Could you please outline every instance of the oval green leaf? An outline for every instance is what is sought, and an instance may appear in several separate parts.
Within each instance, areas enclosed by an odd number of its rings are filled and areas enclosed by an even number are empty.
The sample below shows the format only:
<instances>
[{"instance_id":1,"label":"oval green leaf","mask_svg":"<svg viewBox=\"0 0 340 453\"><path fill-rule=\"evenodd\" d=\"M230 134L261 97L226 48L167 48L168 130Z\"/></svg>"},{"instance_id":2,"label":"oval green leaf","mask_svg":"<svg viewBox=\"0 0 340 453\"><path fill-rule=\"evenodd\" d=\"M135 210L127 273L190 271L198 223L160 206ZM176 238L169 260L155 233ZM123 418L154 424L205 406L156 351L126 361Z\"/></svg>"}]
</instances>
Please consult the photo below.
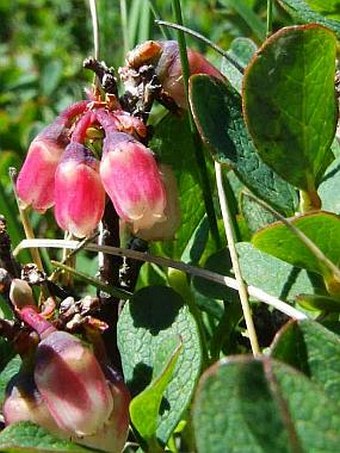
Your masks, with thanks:
<instances>
[{"instance_id":1,"label":"oval green leaf","mask_svg":"<svg viewBox=\"0 0 340 453\"><path fill-rule=\"evenodd\" d=\"M259 231L253 236L252 241L253 245L259 249L293 265L315 272L327 277L330 272L320 262L317 257L313 254L297 236L282 223L277 222ZM337 266L339 264L340 250L340 217L334 214L325 212L316 212L291 219L291 223L305 234L322 251L325 256Z\"/></svg>"},{"instance_id":2,"label":"oval green leaf","mask_svg":"<svg viewBox=\"0 0 340 453\"><path fill-rule=\"evenodd\" d=\"M296 205L296 195L292 187L277 175L259 158L244 122L241 109L241 97L230 84L226 84L206 75L196 75L189 78L189 98L195 122L201 136L216 160L227 165L234 170L238 177L250 190L285 214L290 215L294 212Z\"/></svg>"},{"instance_id":3,"label":"oval green leaf","mask_svg":"<svg viewBox=\"0 0 340 453\"><path fill-rule=\"evenodd\" d=\"M125 304L118 322L118 346L121 354L124 376L133 396L139 394L150 384L153 374L153 370L157 364L156 358L161 345L167 338L180 336L183 343L183 349L180 354L172 377L166 389L157 424L156 437L164 445L190 402L201 368L201 352L200 339L195 321L180 295L170 288L162 286L146 287L135 293L129 302Z\"/></svg>"},{"instance_id":4,"label":"oval green leaf","mask_svg":"<svg viewBox=\"0 0 340 453\"><path fill-rule=\"evenodd\" d=\"M193 423L198 453L224 453L228 451L239 451L243 453L254 453L273 452L277 453L298 452L329 452L337 450L340 440L339 428L340 424L339 406L335 403L322 391L318 385L312 382L303 374L284 364L266 357L255 359L243 356L224 359L206 371L200 380L193 407Z\"/></svg>"},{"instance_id":5,"label":"oval green leaf","mask_svg":"<svg viewBox=\"0 0 340 453\"><path fill-rule=\"evenodd\" d=\"M256 287L260 288L270 294L286 301L293 302L296 296L301 293L314 293L313 285L309 278L305 270L299 269L288 263L274 257L255 248L250 243L242 242L237 244L237 250L240 262L243 277L248 285L252 285Z\"/></svg>"},{"instance_id":6,"label":"oval green leaf","mask_svg":"<svg viewBox=\"0 0 340 453\"><path fill-rule=\"evenodd\" d=\"M314 192L326 168L333 158L330 148L335 133L337 118L337 105L335 97L334 85L336 50L336 39L331 31L319 25L312 25L289 27L282 29L270 37L256 53L245 73L243 87L243 105L248 128L261 158L283 178L298 188L311 193Z\"/></svg>"},{"instance_id":7,"label":"oval green leaf","mask_svg":"<svg viewBox=\"0 0 340 453\"><path fill-rule=\"evenodd\" d=\"M306 320L297 322L291 322L287 324L280 330L271 347L271 356L288 364L298 369L304 373L323 388L325 392L337 402L340 400L340 337L327 329L315 321Z\"/></svg>"}]
</instances>

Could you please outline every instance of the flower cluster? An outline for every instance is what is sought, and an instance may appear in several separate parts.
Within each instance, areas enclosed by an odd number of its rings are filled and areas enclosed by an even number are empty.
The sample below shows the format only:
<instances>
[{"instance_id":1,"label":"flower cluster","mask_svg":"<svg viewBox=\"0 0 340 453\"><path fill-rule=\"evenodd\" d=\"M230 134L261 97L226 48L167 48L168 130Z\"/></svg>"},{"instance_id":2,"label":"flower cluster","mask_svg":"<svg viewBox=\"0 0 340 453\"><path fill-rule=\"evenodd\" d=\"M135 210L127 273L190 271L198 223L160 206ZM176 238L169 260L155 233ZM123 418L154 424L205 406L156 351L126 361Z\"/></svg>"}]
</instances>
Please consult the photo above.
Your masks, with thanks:
<instances>
[{"instance_id":1,"label":"flower cluster","mask_svg":"<svg viewBox=\"0 0 340 453\"><path fill-rule=\"evenodd\" d=\"M159 169L153 152L141 142L146 134L146 127L141 120L120 109L112 110L98 102L83 101L73 105L62 113L56 120L39 134L30 145L26 159L17 179L16 187L18 195L24 206L31 205L35 210L42 212L54 205L55 219L60 227L78 237L88 236L96 228L104 213L106 193L110 198L120 218L131 225L134 233L152 227L157 223L166 221L165 210L168 201L162 174ZM101 161L96 157L92 146L96 139L91 139L91 133L99 138L102 145Z\"/></svg>"},{"instance_id":2,"label":"flower cluster","mask_svg":"<svg viewBox=\"0 0 340 453\"><path fill-rule=\"evenodd\" d=\"M7 388L3 409L4 418L7 425L21 421L30 421L44 427L62 437L71 438L80 443L113 452L121 451L126 440L129 423L128 408L130 399L128 390L112 368L105 364L100 364L90 347L70 333L58 330L38 312L34 303L32 291L28 284L22 280L14 279L11 284L10 297L19 318L32 328L38 337L31 350L27 350L23 356L23 366L19 373L13 377Z\"/></svg>"},{"instance_id":3,"label":"flower cluster","mask_svg":"<svg viewBox=\"0 0 340 453\"><path fill-rule=\"evenodd\" d=\"M178 211L176 202L170 200L176 190L168 168L166 176L159 168L153 153L145 144L147 129L141 118L145 120L155 98L169 107L173 104L180 108L186 108L186 103L178 44L174 41L146 41L128 53L125 66L118 71L126 91L119 101L117 90L103 101L100 97L74 104L59 115L54 122L43 130L31 143L26 159L17 179L16 189L24 207L31 205L33 209L42 212L53 206L57 223L63 229L80 238L90 235L103 216L107 194L110 198L118 215L129 227L132 233L148 239L159 239L172 238L178 226ZM188 49L190 74L205 73L223 80L224 76L198 52ZM100 67L98 76L107 70L111 83L115 83L113 72L97 61L95 67ZM103 90L107 80L102 77ZM166 181L172 181L170 189Z\"/></svg>"}]
</instances>

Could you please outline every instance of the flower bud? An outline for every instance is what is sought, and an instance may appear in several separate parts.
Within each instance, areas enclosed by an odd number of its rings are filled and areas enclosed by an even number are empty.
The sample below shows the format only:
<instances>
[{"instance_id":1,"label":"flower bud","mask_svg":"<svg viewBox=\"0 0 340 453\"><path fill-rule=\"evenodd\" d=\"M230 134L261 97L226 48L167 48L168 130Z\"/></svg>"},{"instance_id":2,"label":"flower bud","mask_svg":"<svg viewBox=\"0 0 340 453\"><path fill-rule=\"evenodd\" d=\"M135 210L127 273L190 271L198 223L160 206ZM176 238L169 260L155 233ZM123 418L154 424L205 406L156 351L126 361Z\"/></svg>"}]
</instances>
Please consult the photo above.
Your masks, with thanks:
<instances>
[{"instance_id":1,"label":"flower bud","mask_svg":"<svg viewBox=\"0 0 340 453\"><path fill-rule=\"evenodd\" d=\"M104 375L99 364L91 350L83 344L81 340L66 332L60 331L54 331L40 342L37 348L34 375L35 383L47 406L51 415L61 429L78 436L91 435L98 432L109 421L113 408L113 397Z\"/></svg>"},{"instance_id":2,"label":"flower bud","mask_svg":"<svg viewBox=\"0 0 340 453\"><path fill-rule=\"evenodd\" d=\"M54 432L58 432L59 430L35 384L32 374L28 373L20 372L12 378L6 389L6 394L2 409L3 414L6 426L7 425L24 421L30 421Z\"/></svg>"},{"instance_id":3,"label":"flower bud","mask_svg":"<svg viewBox=\"0 0 340 453\"><path fill-rule=\"evenodd\" d=\"M100 167L101 178L106 191L110 197L119 216L125 221L132 224L135 233L140 229L151 228L155 223L165 221L166 194L164 185L152 151L127 134L115 132L107 134L104 140L103 155Z\"/></svg>"},{"instance_id":4,"label":"flower bud","mask_svg":"<svg viewBox=\"0 0 340 453\"><path fill-rule=\"evenodd\" d=\"M13 279L10 286L9 298L15 308L18 310L22 309L25 306L31 305L35 306L35 303L32 290L30 286L26 281L19 279Z\"/></svg>"},{"instance_id":5,"label":"flower bud","mask_svg":"<svg viewBox=\"0 0 340 453\"><path fill-rule=\"evenodd\" d=\"M45 128L32 142L30 146L24 163L19 173L16 183L16 189L24 208L30 205L37 211L43 213L54 204L54 177L56 169L64 149L68 142L67 129L76 115L83 112L89 103L86 100L72 105L58 116L56 120L50 125Z\"/></svg>"},{"instance_id":6,"label":"flower bud","mask_svg":"<svg viewBox=\"0 0 340 453\"><path fill-rule=\"evenodd\" d=\"M55 180L55 217L58 224L61 228L68 231L78 237L84 237L90 235L97 226L104 213L105 201L105 192L100 179L99 170L99 163L93 156L89 149L79 143L71 142L67 147L61 161L56 169Z\"/></svg>"}]
</instances>

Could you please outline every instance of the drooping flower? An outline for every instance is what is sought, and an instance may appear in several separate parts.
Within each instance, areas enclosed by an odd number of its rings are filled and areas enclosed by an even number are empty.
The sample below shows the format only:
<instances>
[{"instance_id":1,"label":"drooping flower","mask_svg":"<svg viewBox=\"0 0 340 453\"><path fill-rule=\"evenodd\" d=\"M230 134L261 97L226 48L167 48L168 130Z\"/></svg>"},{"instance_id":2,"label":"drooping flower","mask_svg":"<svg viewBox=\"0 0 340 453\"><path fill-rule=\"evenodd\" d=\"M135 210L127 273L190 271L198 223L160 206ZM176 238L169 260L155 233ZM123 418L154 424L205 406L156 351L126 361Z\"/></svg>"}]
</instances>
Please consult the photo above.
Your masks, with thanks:
<instances>
[{"instance_id":1,"label":"drooping flower","mask_svg":"<svg viewBox=\"0 0 340 453\"><path fill-rule=\"evenodd\" d=\"M156 223L165 220L164 212L166 205L166 191L154 155L152 151L126 133L115 132L106 134L103 146L103 155L100 166L100 172L103 184L119 216L125 221L132 224L135 232L141 229L150 228Z\"/></svg>"},{"instance_id":2,"label":"drooping flower","mask_svg":"<svg viewBox=\"0 0 340 453\"><path fill-rule=\"evenodd\" d=\"M67 332L57 330L38 310L36 306L32 305L30 297L25 297L29 292L26 287L27 283L13 280L12 285L16 287L11 292L11 299L18 315L24 323L30 326L40 338L24 357L23 365L18 374L14 376L7 387L3 410L6 425L22 421L31 421L63 437L70 438L85 445L94 446L113 453L122 450L128 433L129 423L129 406L130 396L128 390L119 374L106 364L101 364L90 347L80 339Z\"/></svg>"},{"instance_id":3,"label":"drooping flower","mask_svg":"<svg viewBox=\"0 0 340 453\"><path fill-rule=\"evenodd\" d=\"M37 211L43 213L54 204L54 177L57 166L66 146L69 141L68 134L68 129L71 125L74 117L83 112L87 107L89 101L82 101L74 104L57 117L55 121L40 132L30 145L25 161L19 173L16 183L16 190L24 208L30 205Z\"/></svg>"},{"instance_id":4,"label":"drooping flower","mask_svg":"<svg viewBox=\"0 0 340 453\"><path fill-rule=\"evenodd\" d=\"M112 395L100 366L93 353L81 340L66 332L56 331L50 334L39 343L36 354L36 359L34 371L34 379L37 387L47 405L50 412L60 428L77 435L92 435L102 428L109 418L113 409L113 402Z\"/></svg>"},{"instance_id":5,"label":"drooping flower","mask_svg":"<svg viewBox=\"0 0 340 453\"><path fill-rule=\"evenodd\" d=\"M58 224L61 228L80 238L90 235L97 226L103 215L105 204L105 192L99 174L99 162L93 156L90 150L80 143L71 142L67 147L55 173L55 189L54 193L55 209L55 217Z\"/></svg>"}]
</instances>

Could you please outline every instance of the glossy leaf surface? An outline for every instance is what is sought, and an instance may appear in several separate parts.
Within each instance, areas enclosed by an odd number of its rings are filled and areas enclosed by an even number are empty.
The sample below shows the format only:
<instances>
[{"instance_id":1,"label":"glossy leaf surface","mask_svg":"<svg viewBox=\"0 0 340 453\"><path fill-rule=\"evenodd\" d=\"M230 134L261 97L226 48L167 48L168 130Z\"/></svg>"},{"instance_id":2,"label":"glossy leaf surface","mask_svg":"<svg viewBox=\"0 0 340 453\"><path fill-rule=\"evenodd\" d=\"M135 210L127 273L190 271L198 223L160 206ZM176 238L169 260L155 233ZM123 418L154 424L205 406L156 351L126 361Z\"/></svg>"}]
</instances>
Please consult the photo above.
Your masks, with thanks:
<instances>
[{"instance_id":1,"label":"glossy leaf surface","mask_svg":"<svg viewBox=\"0 0 340 453\"><path fill-rule=\"evenodd\" d=\"M240 95L231 86L204 75L197 75L190 78L189 89L189 96L195 122L202 138L209 148L215 159L233 169L241 181L251 190L259 196L278 208L279 210L288 214L293 212L296 205L296 196L293 188L274 173L267 165L262 162L257 153L247 130L242 116Z\"/></svg>"},{"instance_id":2,"label":"glossy leaf surface","mask_svg":"<svg viewBox=\"0 0 340 453\"><path fill-rule=\"evenodd\" d=\"M325 28L314 24L309 26L289 27L280 30L265 41L246 70L243 87L243 104L247 125L259 154L268 165L283 178L295 186L308 192L314 192L325 170L333 158L330 148L334 137L337 118L337 108L334 90L334 83L336 48L335 35Z\"/></svg>"}]
</instances>

